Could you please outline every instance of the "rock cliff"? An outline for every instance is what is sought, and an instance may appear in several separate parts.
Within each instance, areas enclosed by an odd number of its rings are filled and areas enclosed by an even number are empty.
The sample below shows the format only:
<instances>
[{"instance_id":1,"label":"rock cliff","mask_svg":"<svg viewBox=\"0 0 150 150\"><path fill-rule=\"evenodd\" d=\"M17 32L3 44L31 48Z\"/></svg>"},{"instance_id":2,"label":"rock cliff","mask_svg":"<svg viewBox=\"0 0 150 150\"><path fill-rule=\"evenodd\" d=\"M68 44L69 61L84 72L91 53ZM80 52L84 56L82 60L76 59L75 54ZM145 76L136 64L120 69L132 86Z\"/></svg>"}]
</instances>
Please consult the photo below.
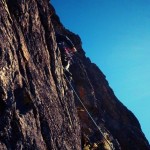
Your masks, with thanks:
<instances>
[{"instance_id":1,"label":"rock cliff","mask_svg":"<svg viewBox=\"0 0 150 150\"><path fill-rule=\"evenodd\" d=\"M105 76L95 64L91 63L90 59L85 56L85 52L82 48L82 43L79 36L64 28L53 8L48 0L1 0L0 3L0 150L78 150L82 149L86 150L90 149L107 150L115 149L116 150L150 150L149 144L142 131L139 122L131 112L117 99L105 78ZM61 55L62 51L57 46L55 34L56 31L69 37L75 45L78 51L75 57L75 61L70 68L72 79L71 83L75 91L74 92L65 75L62 64ZM81 99L82 103L78 100ZM86 108L83 107L83 103ZM86 110L89 112L89 116Z\"/></svg>"}]
</instances>

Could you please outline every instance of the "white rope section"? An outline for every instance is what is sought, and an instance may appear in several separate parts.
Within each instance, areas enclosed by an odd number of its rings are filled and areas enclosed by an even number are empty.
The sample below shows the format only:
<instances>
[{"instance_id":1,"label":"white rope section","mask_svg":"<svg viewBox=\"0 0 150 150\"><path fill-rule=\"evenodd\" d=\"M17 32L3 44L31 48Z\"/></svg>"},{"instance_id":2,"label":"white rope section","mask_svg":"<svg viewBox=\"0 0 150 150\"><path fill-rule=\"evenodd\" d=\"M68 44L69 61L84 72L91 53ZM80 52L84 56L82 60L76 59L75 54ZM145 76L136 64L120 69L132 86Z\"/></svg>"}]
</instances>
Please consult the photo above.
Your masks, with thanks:
<instances>
[{"instance_id":1,"label":"white rope section","mask_svg":"<svg viewBox=\"0 0 150 150\"><path fill-rule=\"evenodd\" d=\"M81 104L87 113L89 117L90 117L92 121L99 131L105 140L108 144L112 150L116 150L114 148L105 137L102 131L93 118L89 112L80 98L72 85L68 78L65 74L64 72L64 75L71 88L75 94ZM63 69L65 70L64 66Z\"/></svg>"}]
</instances>

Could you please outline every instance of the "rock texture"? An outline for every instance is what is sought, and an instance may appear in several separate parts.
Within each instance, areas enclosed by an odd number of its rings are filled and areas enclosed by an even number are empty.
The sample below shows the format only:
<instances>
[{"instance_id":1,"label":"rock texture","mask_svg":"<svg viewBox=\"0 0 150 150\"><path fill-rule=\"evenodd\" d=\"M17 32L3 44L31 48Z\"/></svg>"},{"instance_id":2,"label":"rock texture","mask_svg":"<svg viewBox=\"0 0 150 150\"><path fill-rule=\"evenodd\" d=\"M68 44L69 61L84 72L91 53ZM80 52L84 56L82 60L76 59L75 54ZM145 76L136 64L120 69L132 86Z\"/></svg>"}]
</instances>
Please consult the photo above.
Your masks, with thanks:
<instances>
[{"instance_id":1,"label":"rock texture","mask_svg":"<svg viewBox=\"0 0 150 150\"><path fill-rule=\"evenodd\" d=\"M116 150L150 150L149 144L141 130L140 124L133 114L117 99L105 78L104 75L95 64L91 63L89 58L86 57L82 48L82 44L79 36L71 32L64 28L55 12L54 8L50 5L48 0L1 0L0 3L0 150L46 150L78 150L82 149L86 150L90 149L107 150L115 149ZM66 35L72 40L79 52L75 57L75 63L71 66L70 71L72 74L72 83L75 90L98 126L99 130L94 124L81 104L66 79L62 65L61 52L57 46L55 34L56 31Z\"/></svg>"}]
</instances>

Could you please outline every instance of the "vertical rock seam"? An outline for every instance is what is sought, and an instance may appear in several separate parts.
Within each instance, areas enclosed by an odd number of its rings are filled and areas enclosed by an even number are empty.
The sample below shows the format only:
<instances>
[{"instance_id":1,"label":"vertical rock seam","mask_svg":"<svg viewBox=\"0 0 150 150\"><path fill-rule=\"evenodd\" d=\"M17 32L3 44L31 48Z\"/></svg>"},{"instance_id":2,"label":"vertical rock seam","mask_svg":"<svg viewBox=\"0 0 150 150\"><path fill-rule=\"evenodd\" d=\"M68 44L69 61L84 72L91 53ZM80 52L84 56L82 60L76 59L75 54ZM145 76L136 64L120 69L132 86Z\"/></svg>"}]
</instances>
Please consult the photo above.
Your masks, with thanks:
<instances>
[{"instance_id":1,"label":"vertical rock seam","mask_svg":"<svg viewBox=\"0 0 150 150\"><path fill-rule=\"evenodd\" d=\"M105 78L105 76L95 64L91 63L90 59L85 56L85 52L82 48L82 43L79 36L66 29L62 24L56 14L54 9L48 0L1 0L0 3L0 150L28 150L32 149L37 150L89 150L107 150L111 149L110 145L116 150L149 150L150 146L142 131L139 123L135 116L117 99ZM55 32L67 35L73 42L78 51L74 58L75 62L70 66L70 72L72 75L72 81L74 89L77 93L85 106L103 133L104 137L99 132L88 115L70 86L65 77L61 57L61 52L58 47L56 41Z\"/></svg>"}]
</instances>

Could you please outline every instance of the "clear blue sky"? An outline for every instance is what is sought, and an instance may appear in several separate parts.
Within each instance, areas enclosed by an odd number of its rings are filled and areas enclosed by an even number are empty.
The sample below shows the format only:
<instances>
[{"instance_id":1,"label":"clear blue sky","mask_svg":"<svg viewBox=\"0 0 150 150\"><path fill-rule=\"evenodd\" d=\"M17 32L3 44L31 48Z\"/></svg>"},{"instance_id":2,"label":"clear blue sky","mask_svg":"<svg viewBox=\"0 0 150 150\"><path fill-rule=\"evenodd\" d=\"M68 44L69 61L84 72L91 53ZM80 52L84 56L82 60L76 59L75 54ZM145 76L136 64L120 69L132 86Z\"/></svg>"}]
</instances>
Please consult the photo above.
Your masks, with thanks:
<instances>
[{"instance_id":1,"label":"clear blue sky","mask_svg":"<svg viewBox=\"0 0 150 150\"><path fill-rule=\"evenodd\" d=\"M91 58L92 62L96 63L106 76L109 83L116 95L122 103L128 107L136 116L140 122L143 131L150 143L150 1L148 0L63 0L63 2L60 0L52 0L51 3L55 6L56 11L65 27L77 34L81 37L83 45L83 49L85 50L87 56Z\"/></svg>"}]
</instances>

